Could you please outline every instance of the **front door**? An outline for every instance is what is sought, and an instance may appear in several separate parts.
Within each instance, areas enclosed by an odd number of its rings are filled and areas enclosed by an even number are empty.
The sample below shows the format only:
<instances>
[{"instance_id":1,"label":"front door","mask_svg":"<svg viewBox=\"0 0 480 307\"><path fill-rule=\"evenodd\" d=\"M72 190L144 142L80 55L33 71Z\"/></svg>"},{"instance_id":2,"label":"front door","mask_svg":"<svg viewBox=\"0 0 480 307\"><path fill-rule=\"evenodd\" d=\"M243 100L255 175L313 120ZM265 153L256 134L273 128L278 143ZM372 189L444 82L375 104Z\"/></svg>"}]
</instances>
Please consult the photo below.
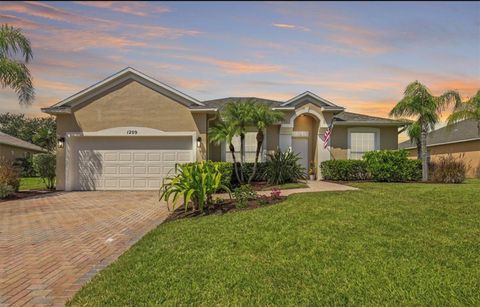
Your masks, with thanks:
<instances>
[{"instance_id":1,"label":"front door","mask_svg":"<svg viewBox=\"0 0 480 307\"><path fill-rule=\"evenodd\" d=\"M308 144L308 138L304 137L296 137L292 138L292 148L295 153L299 155L300 159L298 162L304 167L307 172L308 170L309 165L308 152L309 151Z\"/></svg>"}]
</instances>

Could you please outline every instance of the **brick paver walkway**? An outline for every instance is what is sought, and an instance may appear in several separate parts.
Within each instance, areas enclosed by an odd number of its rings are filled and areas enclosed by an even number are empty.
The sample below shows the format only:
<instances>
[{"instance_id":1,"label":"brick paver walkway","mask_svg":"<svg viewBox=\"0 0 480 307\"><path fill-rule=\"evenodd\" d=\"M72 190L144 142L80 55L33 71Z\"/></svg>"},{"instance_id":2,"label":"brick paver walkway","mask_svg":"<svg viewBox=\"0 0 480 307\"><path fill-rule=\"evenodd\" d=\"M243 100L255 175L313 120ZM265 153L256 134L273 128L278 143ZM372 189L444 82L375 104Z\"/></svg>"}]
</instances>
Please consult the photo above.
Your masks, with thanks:
<instances>
[{"instance_id":1,"label":"brick paver walkway","mask_svg":"<svg viewBox=\"0 0 480 307\"><path fill-rule=\"evenodd\" d=\"M0 305L62 305L95 274L114 260L147 232L163 221L167 217L168 213L165 205L158 202L157 193L153 192L72 192L52 194L36 198L11 201L0 203Z\"/></svg>"}]
</instances>

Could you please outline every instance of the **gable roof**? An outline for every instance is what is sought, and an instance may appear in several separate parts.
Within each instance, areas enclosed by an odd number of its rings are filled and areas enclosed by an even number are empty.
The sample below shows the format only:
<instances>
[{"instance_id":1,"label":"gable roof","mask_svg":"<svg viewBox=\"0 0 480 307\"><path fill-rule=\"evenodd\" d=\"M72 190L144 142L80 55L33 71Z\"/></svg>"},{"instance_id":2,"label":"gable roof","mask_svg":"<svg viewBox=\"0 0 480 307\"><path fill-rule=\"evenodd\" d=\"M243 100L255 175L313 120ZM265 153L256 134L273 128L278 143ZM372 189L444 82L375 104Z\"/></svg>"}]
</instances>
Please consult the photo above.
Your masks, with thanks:
<instances>
[{"instance_id":1,"label":"gable roof","mask_svg":"<svg viewBox=\"0 0 480 307\"><path fill-rule=\"evenodd\" d=\"M382 124L402 125L407 124L403 121L395 120L387 118L377 117L356 113L347 112L343 112L334 116L335 120L335 125L342 125L343 123L348 124L367 124L365 123L372 124Z\"/></svg>"},{"instance_id":2,"label":"gable roof","mask_svg":"<svg viewBox=\"0 0 480 307\"><path fill-rule=\"evenodd\" d=\"M452 143L456 143L475 140L480 140L480 136L478 133L477 122L474 120L465 120L454 124L451 126L446 126L436 130L430 132L427 136L427 147L433 146ZM399 144L399 148L403 149L416 148L415 144L408 140Z\"/></svg>"},{"instance_id":3,"label":"gable roof","mask_svg":"<svg viewBox=\"0 0 480 307\"><path fill-rule=\"evenodd\" d=\"M22 140L4 133L0 131L0 145L3 144L11 146L34 151L42 152L46 152L46 150L38 146Z\"/></svg>"},{"instance_id":4,"label":"gable roof","mask_svg":"<svg viewBox=\"0 0 480 307\"><path fill-rule=\"evenodd\" d=\"M295 106L304 102L308 100L310 102L326 109L339 110L343 110L344 108L337 105L313 93L309 91L305 91L305 92L298 95L292 98L285 102L281 105L282 107L289 106Z\"/></svg>"},{"instance_id":5,"label":"gable roof","mask_svg":"<svg viewBox=\"0 0 480 307\"><path fill-rule=\"evenodd\" d=\"M70 112L70 108L106 91L113 87L129 80L134 80L146 86L163 93L175 100L179 101L189 106L194 105L203 106L203 103L196 99L166 84L146 75L130 66L120 71L65 99L47 108L42 108L42 111L48 113L59 113Z\"/></svg>"}]
</instances>

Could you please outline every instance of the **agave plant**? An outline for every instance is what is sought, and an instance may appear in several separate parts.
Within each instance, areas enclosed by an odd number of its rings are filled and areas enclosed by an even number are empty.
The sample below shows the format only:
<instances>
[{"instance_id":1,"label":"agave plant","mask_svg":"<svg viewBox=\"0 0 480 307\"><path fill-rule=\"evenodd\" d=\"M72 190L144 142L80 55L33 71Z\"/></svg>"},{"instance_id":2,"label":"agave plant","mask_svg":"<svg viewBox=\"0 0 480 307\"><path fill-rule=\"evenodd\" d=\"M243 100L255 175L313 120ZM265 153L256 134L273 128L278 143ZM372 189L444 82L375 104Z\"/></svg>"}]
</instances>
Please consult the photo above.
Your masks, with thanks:
<instances>
[{"instance_id":1,"label":"agave plant","mask_svg":"<svg viewBox=\"0 0 480 307\"><path fill-rule=\"evenodd\" d=\"M221 178L222 176L217 165L208 164L204 162L178 166L176 168L177 175L166 179L166 183L162 186L160 193L160 200L165 200L169 208L171 203L173 211L181 200L187 211L191 203L193 205L193 209L203 211L205 207L212 203L212 195L221 189L230 193L229 188L222 183Z\"/></svg>"},{"instance_id":2,"label":"agave plant","mask_svg":"<svg viewBox=\"0 0 480 307\"><path fill-rule=\"evenodd\" d=\"M284 152L279 150L272 154L268 155L269 159L266 163L265 169L263 177L266 178L268 183L277 185L287 183L294 183L302 180L306 180L306 169L298 163L300 157L292 151L288 150Z\"/></svg>"}]
</instances>

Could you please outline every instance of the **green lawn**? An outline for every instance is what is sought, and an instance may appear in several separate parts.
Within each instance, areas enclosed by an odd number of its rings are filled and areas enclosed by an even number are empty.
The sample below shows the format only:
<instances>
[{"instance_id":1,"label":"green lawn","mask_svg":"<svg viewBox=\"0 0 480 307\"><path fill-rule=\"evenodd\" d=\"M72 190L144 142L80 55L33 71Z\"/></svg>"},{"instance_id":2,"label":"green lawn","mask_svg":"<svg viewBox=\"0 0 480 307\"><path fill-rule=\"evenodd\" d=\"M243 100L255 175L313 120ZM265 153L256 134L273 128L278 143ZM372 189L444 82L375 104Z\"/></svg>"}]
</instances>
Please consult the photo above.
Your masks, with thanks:
<instances>
[{"instance_id":1,"label":"green lawn","mask_svg":"<svg viewBox=\"0 0 480 307\"><path fill-rule=\"evenodd\" d=\"M19 191L26 190L46 190L46 188L45 184L41 178L35 177L26 177L20 179L20 186Z\"/></svg>"},{"instance_id":2,"label":"green lawn","mask_svg":"<svg viewBox=\"0 0 480 307\"><path fill-rule=\"evenodd\" d=\"M421 184L387 184L365 183L353 184L362 190L357 191L299 194L291 196L282 204L246 211L171 222L160 226L146 236L113 264L100 273L75 296L71 305L206 305L438 305L480 305L480 180L472 180L465 184L455 185Z\"/></svg>"}]
</instances>

